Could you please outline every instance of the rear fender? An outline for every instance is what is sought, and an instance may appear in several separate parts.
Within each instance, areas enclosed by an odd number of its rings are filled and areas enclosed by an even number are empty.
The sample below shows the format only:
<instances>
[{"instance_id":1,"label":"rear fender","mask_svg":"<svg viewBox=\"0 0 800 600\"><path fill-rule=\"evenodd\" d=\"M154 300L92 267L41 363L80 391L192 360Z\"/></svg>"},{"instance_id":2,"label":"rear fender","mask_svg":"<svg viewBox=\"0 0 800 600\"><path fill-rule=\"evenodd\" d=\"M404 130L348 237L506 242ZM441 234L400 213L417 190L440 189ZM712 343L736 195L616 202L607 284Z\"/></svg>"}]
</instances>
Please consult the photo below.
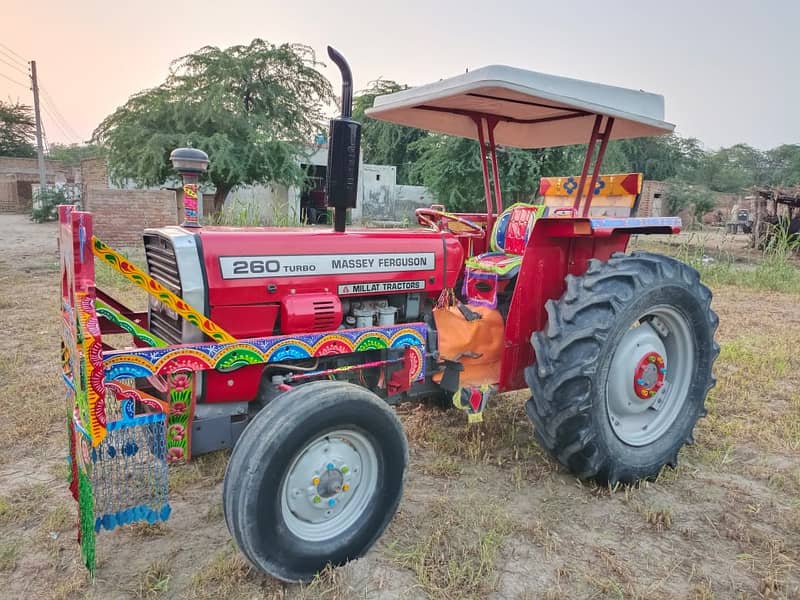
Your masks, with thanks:
<instances>
[{"instance_id":1,"label":"rear fender","mask_svg":"<svg viewBox=\"0 0 800 600\"><path fill-rule=\"evenodd\" d=\"M504 333L504 347L499 386L501 392L525 388L523 369L535 361L530 340L532 333L543 329L546 324L545 304L547 300L560 298L566 288L565 275L581 275L586 271L590 259L608 260L613 253L626 251L631 234L672 234L680 232L681 224L679 217L650 217L640 218L542 218L537 221L526 248L506 321Z\"/></svg>"}]
</instances>

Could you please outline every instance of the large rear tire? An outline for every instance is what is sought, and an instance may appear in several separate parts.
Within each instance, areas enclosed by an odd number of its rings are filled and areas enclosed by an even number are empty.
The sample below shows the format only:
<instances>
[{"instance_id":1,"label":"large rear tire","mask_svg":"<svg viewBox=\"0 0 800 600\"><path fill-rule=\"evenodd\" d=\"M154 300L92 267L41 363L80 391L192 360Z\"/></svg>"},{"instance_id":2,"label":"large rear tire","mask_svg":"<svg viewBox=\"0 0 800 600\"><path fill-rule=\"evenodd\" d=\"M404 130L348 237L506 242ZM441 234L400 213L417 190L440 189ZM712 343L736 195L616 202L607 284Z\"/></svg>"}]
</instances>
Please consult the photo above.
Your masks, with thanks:
<instances>
[{"instance_id":1,"label":"large rear tire","mask_svg":"<svg viewBox=\"0 0 800 600\"><path fill-rule=\"evenodd\" d=\"M575 476L610 484L655 477L665 465L676 466L679 448L693 441L692 433L698 419L706 414L704 403L707 393L716 384L711 370L720 348L713 338L719 319L711 309L712 293L701 283L696 270L672 258L639 251L631 255L615 254L606 262L592 259L584 276L567 276L567 289L559 300L546 302L547 328L531 336L537 361L524 372L533 396L526 404L526 412L534 423L536 440Z\"/></svg>"},{"instance_id":2,"label":"large rear tire","mask_svg":"<svg viewBox=\"0 0 800 600\"><path fill-rule=\"evenodd\" d=\"M407 443L401 424L390 408L369 390L346 382L322 381L302 385L275 398L249 424L233 450L224 480L223 507L228 529L243 554L259 569L282 580L293 582L308 581L328 564L339 566L366 553L381 535L395 514L401 498L408 459Z\"/></svg>"}]
</instances>

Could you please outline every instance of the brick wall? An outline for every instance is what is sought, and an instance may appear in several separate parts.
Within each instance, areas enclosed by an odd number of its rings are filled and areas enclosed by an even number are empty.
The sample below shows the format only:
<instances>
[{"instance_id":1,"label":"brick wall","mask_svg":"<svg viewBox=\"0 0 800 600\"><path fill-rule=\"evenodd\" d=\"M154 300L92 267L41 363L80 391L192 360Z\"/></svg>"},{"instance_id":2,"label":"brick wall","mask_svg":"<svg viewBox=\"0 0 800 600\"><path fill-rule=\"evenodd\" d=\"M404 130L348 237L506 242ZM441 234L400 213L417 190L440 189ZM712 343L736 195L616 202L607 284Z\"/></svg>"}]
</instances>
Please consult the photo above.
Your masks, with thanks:
<instances>
[{"instance_id":1,"label":"brick wall","mask_svg":"<svg viewBox=\"0 0 800 600\"><path fill-rule=\"evenodd\" d=\"M91 186L84 189L83 201L85 210L93 213L94 232L97 237L110 245L117 247L132 247L142 245L142 229L177 224L177 203L175 193L170 190L114 190Z\"/></svg>"},{"instance_id":2,"label":"brick wall","mask_svg":"<svg viewBox=\"0 0 800 600\"><path fill-rule=\"evenodd\" d=\"M645 180L643 183L639 201L637 216L643 217L662 216L666 216L666 205L665 200L668 184L659 181L649 180Z\"/></svg>"},{"instance_id":3,"label":"brick wall","mask_svg":"<svg viewBox=\"0 0 800 600\"><path fill-rule=\"evenodd\" d=\"M103 188L108 188L108 177L107 166L105 158L90 158L81 160L80 167L80 179L84 191L90 187Z\"/></svg>"},{"instance_id":4,"label":"brick wall","mask_svg":"<svg viewBox=\"0 0 800 600\"><path fill-rule=\"evenodd\" d=\"M0 157L0 173L9 174L25 174L35 176L35 180L38 184L38 160L33 158ZM54 182L56 173L63 175L65 179L69 180L70 170L65 167L63 162L58 160L45 159L45 170L48 182Z\"/></svg>"},{"instance_id":5,"label":"brick wall","mask_svg":"<svg viewBox=\"0 0 800 600\"><path fill-rule=\"evenodd\" d=\"M31 209L32 184L39 185L38 163L37 159L9 157L0 157L0 213L29 213ZM62 161L52 160L45 161L47 183L52 184L58 182L74 182L74 169L66 168Z\"/></svg>"},{"instance_id":6,"label":"brick wall","mask_svg":"<svg viewBox=\"0 0 800 600\"><path fill-rule=\"evenodd\" d=\"M17 191L17 181L15 176L11 175L0 175L0 213L12 213L19 212L19 201Z\"/></svg>"}]
</instances>

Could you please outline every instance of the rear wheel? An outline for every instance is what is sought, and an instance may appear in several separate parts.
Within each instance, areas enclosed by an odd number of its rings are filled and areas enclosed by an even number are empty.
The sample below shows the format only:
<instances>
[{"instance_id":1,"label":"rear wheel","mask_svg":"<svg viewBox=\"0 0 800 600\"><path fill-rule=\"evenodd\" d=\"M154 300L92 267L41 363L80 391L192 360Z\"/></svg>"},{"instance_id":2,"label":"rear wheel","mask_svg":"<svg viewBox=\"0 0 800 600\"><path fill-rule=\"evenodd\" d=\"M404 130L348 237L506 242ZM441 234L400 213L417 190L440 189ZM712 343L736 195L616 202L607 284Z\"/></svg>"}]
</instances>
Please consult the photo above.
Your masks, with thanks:
<instances>
[{"instance_id":1,"label":"rear wheel","mask_svg":"<svg viewBox=\"0 0 800 600\"><path fill-rule=\"evenodd\" d=\"M559 300L547 302L548 328L531 336L537 362L526 370L526 379L533 393L525 408L535 427L535 434L540 444L575 475L605 483L628 482L656 476L665 464L675 467L679 448L692 441L692 431L698 419L705 414L704 400L713 385L712 365L720 350L713 337L719 320L710 307L711 294L694 269L671 258L640 252L630 255L616 254L607 262L592 260L584 276L567 278L567 290Z\"/></svg>"},{"instance_id":2,"label":"rear wheel","mask_svg":"<svg viewBox=\"0 0 800 600\"><path fill-rule=\"evenodd\" d=\"M307 581L328 564L337 566L363 555L380 536L396 512L401 497L407 461L407 445L402 427L393 412L382 400L366 389L344 382L322 381L302 385L275 398L249 424L233 450L224 481L223 506L228 528L241 551L260 570L286 581Z\"/></svg>"}]
</instances>

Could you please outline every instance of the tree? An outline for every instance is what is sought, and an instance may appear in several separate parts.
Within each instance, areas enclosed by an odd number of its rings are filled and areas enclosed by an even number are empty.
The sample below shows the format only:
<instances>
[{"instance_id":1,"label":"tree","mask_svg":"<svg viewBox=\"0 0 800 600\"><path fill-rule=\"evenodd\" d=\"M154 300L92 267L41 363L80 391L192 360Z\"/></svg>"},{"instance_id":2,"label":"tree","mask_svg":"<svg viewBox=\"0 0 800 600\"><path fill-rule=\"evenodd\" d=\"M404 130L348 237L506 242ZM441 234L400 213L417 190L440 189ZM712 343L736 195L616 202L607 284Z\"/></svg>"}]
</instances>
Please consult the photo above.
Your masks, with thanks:
<instances>
[{"instance_id":1,"label":"tree","mask_svg":"<svg viewBox=\"0 0 800 600\"><path fill-rule=\"evenodd\" d=\"M116 180L133 179L143 185L160 185L173 175L168 156L175 147L190 145L207 151L211 161L206 179L215 185L214 211L219 212L229 191L239 184L274 182L288 185L301 183L305 177L297 160L306 150L306 145L323 126L323 105L333 100L330 83L317 69L320 65L311 47L295 44L274 45L259 38L246 45L239 45L224 49L208 46L174 61L166 81L157 87L137 93L101 123L93 134L93 140L107 149L111 177Z\"/></svg>"},{"instance_id":2,"label":"tree","mask_svg":"<svg viewBox=\"0 0 800 600\"><path fill-rule=\"evenodd\" d=\"M411 145L419 157L412 169L412 176L416 177L431 190L437 200L452 211L467 211L484 210L485 204L479 144L474 140L437 134L424 137ZM538 190L540 178L544 175L570 175L579 170L583 154L579 146L528 150L504 147L498 148L497 154L501 187L505 206L517 201L533 201Z\"/></svg>"},{"instance_id":3,"label":"tree","mask_svg":"<svg viewBox=\"0 0 800 600\"><path fill-rule=\"evenodd\" d=\"M20 103L11 104L0 101L0 156L32 158L36 156L36 151L33 142L35 135L35 123L31 107Z\"/></svg>"},{"instance_id":4,"label":"tree","mask_svg":"<svg viewBox=\"0 0 800 600\"><path fill-rule=\"evenodd\" d=\"M100 157L104 155L104 150L101 146L94 144L72 144L68 145L62 144L51 144L49 147L48 156L50 159L59 160L69 167L77 167L83 159Z\"/></svg>"},{"instance_id":5,"label":"tree","mask_svg":"<svg viewBox=\"0 0 800 600\"><path fill-rule=\"evenodd\" d=\"M682 210L690 209L695 220L701 220L702 216L715 208L714 194L705 186L689 184L680 180L672 180L667 189L666 198L667 210L670 215L678 215Z\"/></svg>"},{"instance_id":6,"label":"tree","mask_svg":"<svg viewBox=\"0 0 800 600\"><path fill-rule=\"evenodd\" d=\"M769 173L768 178L768 184L779 187L788 186L792 186L800 184L800 145L796 144L785 144L768 151L765 154L767 164Z\"/></svg>"},{"instance_id":7,"label":"tree","mask_svg":"<svg viewBox=\"0 0 800 600\"><path fill-rule=\"evenodd\" d=\"M705 155L699 141L693 138L683 138L674 134L664 136L616 140L609 143L605 158L603 171L607 173L620 172L640 172L644 174L644 179L663 181L695 170L702 161Z\"/></svg>"},{"instance_id":8,"label":"tree","mask_svg":"<svg viewBox=\"0 0 800 600\"><path fill-rule=\"evenodd\" d=\"M365 113L367 109L372 107L376 96L392 93L408 88L391 80L379 80L370 83L368 88L360 92L354 99L353 119L362 123L361 146L365 163L397 166L397 183L402 184L418 184L419 180L414 174L413 166L419 158L419 153L413 143L429 135L425 130L408 127L368 118Z\"/></svg>"}]
</instances>

